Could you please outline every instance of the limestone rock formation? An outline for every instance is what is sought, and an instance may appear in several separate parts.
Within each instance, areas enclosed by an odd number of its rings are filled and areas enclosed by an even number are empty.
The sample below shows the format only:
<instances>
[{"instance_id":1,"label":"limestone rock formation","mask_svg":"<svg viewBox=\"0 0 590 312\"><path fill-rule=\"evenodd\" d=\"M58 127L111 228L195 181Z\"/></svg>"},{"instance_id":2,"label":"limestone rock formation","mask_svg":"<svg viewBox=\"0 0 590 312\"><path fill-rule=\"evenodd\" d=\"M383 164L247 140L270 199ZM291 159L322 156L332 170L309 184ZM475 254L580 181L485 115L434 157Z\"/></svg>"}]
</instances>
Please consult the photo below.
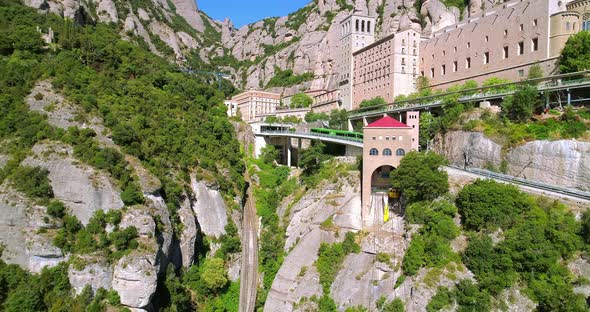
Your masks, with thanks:
<instances>
[{"instance_id":1,"label":"limestone rock formation","mask_svg":"<svg viewBox=\"0 0 590 312\"><path fill-rule=\"evenodd\" d=\"M445 156L453 165L464 166L466 155L472 167L484 168L492 165L498 169L504 160L507 167L507 174L524 178L531 180L566 187L575 188L586 191L590 190L590 143L571 140L547 141L533 141L506 151L502 152L503 147L478 132L451 131L443 136L437 136L433 142L433 150Z\"/></svg>"},{"instance_id":2,"label":"limestone rock formation","mask_svg":"<svg viewBox=\"0 0 590 312\"><path fill-rule=\"evenodd\" d=\"M219 191L207 187L206 183L202 181L197 181L195 176L191 175L191 185L194 196L193 210L197 218L201 230L205 235L218 238L225 233L225 227L228 221L227 218L227 209L224 201Z\"/></svg>"},{"instance_id":3,"label":"limestone rock formation","mask_svg":"<svg viewBox=\"0 0 590 312\"><path fill-rule=\"evenodd\" d=\"M73 156L73 151L71 147L63 144L47 142L33 146L33 156L29 156L22 164L23 165L34 167L41 167L49 170L49 177L55 198L63 202L83 224L87 224L95 211L100 210L107 211L111 209L118 209L123 207L123 203L120 197L120 191L115 184L106 173L98 171L91 167L80 164Z\"/></svg>"},{"instance_id":4,"label":"limestone rock formation","mask_svg":"<svg viewBox=\"0 0 590 312\"><path fill-rule=\"evenodd\" d=\"M482 168L491 163L498 168L502 160L502 146L487 138L482 133L476 132L453 131L443 135L437 135L434 140L433 145L434 151L444 156L454 165L464 167L466 158L470 166Z\"/></svg>"},{"instance_id":5,"label":"limestone rock formation","mask_svg":"<svg viewBox=\"0 0 590 312\"><path fill-rule=\"evenodd\" d=\"M205 27L202 19L199 13L197 5L196 0L172 0L176 8L176 13L185 18L186 21L196 30L202 32L205 30Z\"/></svg>"},{"instance_id":6,"label":"limestone rock formation","mask_svg":"<svg viewBox=\"0 0 590 312\"><path fill-rule=\"evenodd\" d=\"M197 237L200 233L196 219L194 214L190 206L189 198L186 198L178 211L178 214L183 225L183 229L179 239L180 249L181 263L183 267L187 268L194 263L194 256Z\"/></svg>"},{"instance_id":7,"label":"limestone rock formation","mask_svg":"<svg viewBox=\"0 0 590 312\"><path fill-rule=\"evenodd\" d=\"M157 278L158 268L157 270L155 255L149 254L141 254L134 253L125 256L118 261L114 268L112 286L118 293L122 304L131 308L135 308L144 309L148 308L151 299L155 292L157 285Z\"/></svg>"},{"instance_id":8,"label":"limestone rock formation","mask_svg":"<svg viewBox=\"0 0 590 312\"><path fill-rule=\"evenodd\" d=\"M547 183L564 187L570 187L588 191L590 190L590 143L586 142L580 142L573 140L561 140L559 141L534 141L510 150L506 157L510 174L528 179Z\"/></svg>"},{"instance_id":9,"label":"limestone rock formation","mask_svg":"<svg viewBox=\"0 0 590 312\"><path fill-rule=\"evenodd\" d=\"M4 246L4 250L2 254L2 259L9 263L17 264L33 272L40 272L42 268L46 266L51 267L66 259L61 250L53 245L51 236L47 233L42 233L38 230L42 228L48 229L53 227L51 223L46 223L44 219L46 207L36 205L22 194L13 189L7 180L0 187L0 241Z\"/></svg>"},{"instance_id":10,"label":"limestone rock formation","mask_svg":"<svg viewBox=\"0 0 590 312\"><path fill-rule=\"evenodd\" d=\"M79 258L78 262L81 262L81 268L74 265L69 265L68 275L69 281L76 293L77 294L81 293L84 288L88 285L92 287L93 291L95 291L100 288L108 289L112 289L112 279L113 275L112 268L102 256L84 256Z\"/></svg>"}]
</instances>

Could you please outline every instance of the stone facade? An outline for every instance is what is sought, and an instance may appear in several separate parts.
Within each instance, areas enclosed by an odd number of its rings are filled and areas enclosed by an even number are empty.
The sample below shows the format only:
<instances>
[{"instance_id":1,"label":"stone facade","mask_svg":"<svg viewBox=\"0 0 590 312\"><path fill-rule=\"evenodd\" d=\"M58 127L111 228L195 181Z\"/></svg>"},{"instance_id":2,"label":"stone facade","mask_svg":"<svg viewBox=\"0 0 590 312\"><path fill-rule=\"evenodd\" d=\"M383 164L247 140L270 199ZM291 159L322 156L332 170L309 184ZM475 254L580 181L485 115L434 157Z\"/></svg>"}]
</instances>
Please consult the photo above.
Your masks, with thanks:
<instances>
[{"instance_id":1,"label":"stone facade","mask_svg":"<svg viewBox=\"0 0 590 312\"><path fill-rule=\"evenodd\" d=\"M338 82L343 109L351 110L353 106L353 82L354 76L353 53L361 49L374 43L375 39L375 19L371 17L352 14L341 22L340 27L341 33L339 54L339 63L337 66L338 78Z\"/></svg>"},{"instance_id":2,"label":"stone facade","mask_svg":"<svg viewBox=\"0 0 590 312\"><path fill-rule=\"evenodd\" d=\"M327 91L317 95L313 97L314 101L312 105L312 111L319 113L330 113L332 110L340 108L342 104L340 94L340 90L336 89L337 90Z\"/></svg>"},{"instance_id":3,"label":"stone facade","mask_svg":"<svg viewBox=\"0 0 590 312\"><path fill-rule=\"evenodd\" d=\"M524 79L530 67L536 64L541 66L546 75L554 71L558 55L568 37L580 30L579 14L572 12L565 12L564 2L552 0L513 0L492 8L477 15L471 16L467 21L453 25L436 32L420 43L420 74L428 78L432 87L436 89L443 89L466 80L474 80L480 83L493 76L516 81Z\"/></svg>"},{"instance_id":4,"label":"stone facade","mask_svg":"<svg viewBox=\"0 0 590 312\"><path fill-rule=\"evenodd\" d=\"M242 119L246 122L262 120L262 115L274 113L280 102L280 95L275 93L260 91L248 91L237 95L232 98L231 101L236 103L238 112L241 114Z\"/></svg>"},{"instance_id":5,"label":"stone facade","mask_svg":"<svg viewBox=\"0 0 590 312\"><path fill-rule=\"evenodd\" d=\"M366 47L359 50L353 54L354 77L353 82L353 109L359 108L362 101L377 97L381 97L389 103L393 102L395 97L402 94L406 95L415 91L415 82L418 72L418 67L420 34L414 30L410 29L390 35Z\"/></svg>"}]
</instances>

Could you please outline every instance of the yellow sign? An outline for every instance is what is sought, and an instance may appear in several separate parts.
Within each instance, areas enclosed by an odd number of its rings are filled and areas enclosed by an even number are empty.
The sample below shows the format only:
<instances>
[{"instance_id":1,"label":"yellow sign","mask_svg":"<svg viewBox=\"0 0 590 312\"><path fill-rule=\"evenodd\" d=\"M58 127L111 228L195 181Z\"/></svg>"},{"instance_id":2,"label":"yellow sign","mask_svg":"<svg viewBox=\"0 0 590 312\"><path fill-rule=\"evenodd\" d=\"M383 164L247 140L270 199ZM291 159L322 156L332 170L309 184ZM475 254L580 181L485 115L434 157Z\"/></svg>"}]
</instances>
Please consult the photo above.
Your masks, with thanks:
<instances>
[{"instance_id":1,"label":"yellow sign","mask_svg":"<svg viewBox=\"0 0 590 312\"><path fill-rule=\"evenodd\" d=\"M386 201L383 207L384 207L383 216L384 214L384 222L387 222L389 219L389 212L388 201Z\"/></svg>"}]
</instances>

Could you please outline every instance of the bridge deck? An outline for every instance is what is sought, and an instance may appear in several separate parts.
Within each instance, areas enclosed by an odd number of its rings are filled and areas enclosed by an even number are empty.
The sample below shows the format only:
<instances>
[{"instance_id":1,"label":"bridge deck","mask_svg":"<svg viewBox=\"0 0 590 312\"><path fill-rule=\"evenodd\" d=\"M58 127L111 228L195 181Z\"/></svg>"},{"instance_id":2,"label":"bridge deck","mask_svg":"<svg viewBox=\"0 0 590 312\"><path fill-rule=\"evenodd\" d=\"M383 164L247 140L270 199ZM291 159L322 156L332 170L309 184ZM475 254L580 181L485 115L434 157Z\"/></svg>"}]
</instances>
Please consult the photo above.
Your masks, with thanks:
<instances>
[{"instance_id":1,"label":"bridge deck","mask_svg":"<svg viewBox=\"0 0 590 312\"><path fill-rule=\"evenodd\" d=\"M299 132L277 131L261 131L254 134L257 136L264 136L283 137L298 138L303 139L318 140L327 142L353 146L361 148L363 147L363 143L362 139L352 138L323 134L315 133Z\"/></svg>"}]
</instances>

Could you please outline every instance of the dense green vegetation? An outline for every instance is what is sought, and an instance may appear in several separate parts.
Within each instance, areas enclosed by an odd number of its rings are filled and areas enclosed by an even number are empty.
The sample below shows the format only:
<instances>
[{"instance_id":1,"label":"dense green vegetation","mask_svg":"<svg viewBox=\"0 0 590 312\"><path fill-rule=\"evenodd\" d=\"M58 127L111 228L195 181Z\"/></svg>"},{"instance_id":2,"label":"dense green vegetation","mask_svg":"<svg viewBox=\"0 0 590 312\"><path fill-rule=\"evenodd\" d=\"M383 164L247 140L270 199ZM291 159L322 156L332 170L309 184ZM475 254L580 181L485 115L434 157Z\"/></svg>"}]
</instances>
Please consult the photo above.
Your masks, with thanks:
<instances>
[{"instance_id":1,"label":"dense green vegetation","mask_svg":"<svg viewBox=\"0 0 590 312\"><path fill-rule=\"evenodd\" d=\"M182 185L187 178L184 173L197 166L211 172L224 191L230 193L240 192L243 186L241 153L232 127L227 120L222 100L225 96L194 77L186 76L164 60L133 44L119 39L116 28L104 24L77 26L54 15L39 15L33 10L12 2L5 2L0 11L3 44L0 68L4 75L0 78L2 110L0 117L0 137L11 139L9 149L16 160L4 169L0 177L10 175L32 144L47 138L63 140L74 145L76 156L85 162L108 171L120 182L126 204L131 204L142 201L138 193L138 188L121 155L112 150L98 147L92 133L74 129L64 135L63 131L50 127L40 115L28 112L22 100L38 78L44 76L52 81L53 86L82 108L87 113L101 116L107 126L113 129L113 138L126 152L138 157L164 184L163 193L173 216L182 194ZM44 31L50 27L54 30L57 42L55 51L43 49L39 40L33 47L29 41L40 36L35 30L38 25ZM31 29L31 36L12 36L17 28ZM218 168L229 168L229 177L223 176ZM180 179L170 179L180 174Z\"/></svg>"},{"instance_id":2,"label":"dense green vegetation","mask_svg":"<svg viewBox=\"0 0 590 312\"><path fill-rule=\"evenodd\" d=\"M53 191L48 178L49 170L38 167L19 167L14 170L11 176L13 182L12 184L15 189L25 194L30 198L37 198L42 200L46 200L53 197Z\"/></svg>"},{"instance_id":3,"label":"dense green vegetation","mask_svg":"<svg viewBox=\"0 0 590 312\"><path fill-rule=\"evenodd\" d=\"M320 275L320 283L324 292L324 295L329 295L331 286L337 274L340 270L343 262L346 256L351 253L360 253L360 247L355 240L355 234L351 232L346 232L344 241L341 243L328 244L324 243L321 244L318 253L318 258L315 264Z\"/></svg>"},{"instance_id":4,"label":"dense green vegetation","mask_svg":"<svg viewBox=\"0 0 590 312\"><path fill-rule=\"evenodd\" d=\"M410 223L419 224L423 225L420 229L419 233L413 237L409 247L403 259L402 266L405 275L415 275L421 267L434 267L441 268L450 262L459 260L458 255L453 252L450 247L450 243L459 233L459 229L455 224L453 220L457 212L457 208L452 203L444 199L431 202L420 202L410 205L407 209L407 218Z\"/></svg>"},{"instance_id":5,"label":"dense green vegetation","mask_svg":"<svg viewBox=\"0 0 590 312\"><path fill-rule=\"evenodd\" d=\"M316 113L312 111L306 113L304 120L309 123L322 120L328 120L329 118L328 114L324 113Z\"/></svg>"},{"instance_id":6,"label":"dense green vegetation","mask_svg":"<svg viewBox=\"0 0 590 312\"><path fill-rule=\"evenodd\" d=\"M323 290L323 295L320 299L319 304L319 310L323 312L333 312L337 311L335 303L330 296L330 288L336 276L340 270L343 262L346 256L351 253L360 253L360 247L355 240L355 234L351 232L346 232L344 240L340 243L329 244L323 243L321 244L318 252L318 258L315 263L315 265L320 275L320 280L319 280Z\"/></svg>"},{"instance_id":7,"label":"dense green vegetation","mask_svg":"<svg viewBox=\"0 0 590 312\"><path fill-rule=\"evenodd\" d=\"M277 213L277 208L283 198L294 192L298 186L294 178L289 178L290 170L288 167L275 165L274 160L277 154L269 148L265 153L266 156L261 159L248 159L249 165L248 171L251 176L255 175L258 176L259 184L254 186L254 197L256 201L257 214L261 217L262 223L262 229L260 241L259 262L259 271L263 273L264 277L262 287L258 292L258 297L257 304L263 305L273 280L283 261L284 257L284 246L285 242L284 233L284 229L280 223L280 217Z\"/></svg>"},{"instance_id":8,"label":"dense green vegetation","mask_svg":"<svg viewBox=\"0 0 590 312\"><path fill-rule=\"evenodd\" d=\"M441 167L446 164L446 160L442 156L432 152L423 153L415 152L410 152L402 159L398 168L391 173L391 177L392 185L400 190L405 202L410 203L426 200L432 200L448 192L449 187L447 174Z\"/></svg>"},{"instance_id":9,"label":"dense green vegetation","mask_svg":"<svg viewBox=\"0 0 590 312\"><path fill-rule=\"evenodd\" d=\"M302 92L301 92L292 96L290 106L290 108L296 108L309 107L313 103L313 99L308 95Z\"/></svg>"},{"instance_id":10,"label":"dense green vegetation","mask_svg":"<svg viewBox=\"0 0 590 312\"><path fill-rule=\"evenodd\" d=\"M54 244L66 253L79 254L87 254L99 252L112 262L118 259L124 255L139 247L137 240L138 234L137 229L133 226L122 229L118 228L121 220L121 211L117 210L111 210L106 213L102 210L97 210L85 228L75 216L63 213L61 219L63 226L57 232L54 238ZM107 225L111 225L114 229L108 234L106 230Z\"/></svg>"},{"instance_id":11,"label":"dense green vegetation","mask_svg":"<svg viewBox=\"0 0 590 312\"><path fill-rule=\"evenodd\" d=\"M34 312L38 311L75 312L105 312L109 306L111 310L120 311L126 310L120 304L118 294L114 291L107 291L102 288L93 293L91 287L86 287L78 296L74 296L67 274L69 264L63 263L51 269L44 268L40 274L32 274L25 271L17 265L9 265L0 259L0 301L3 311L10 312Z\"/></svg>"},{"instance_id":12,"label":"dense green vegetation","mask_svg":"<svg viewBox=\"0 0 590 312\"><path fill-rule=\"evenodd\" d=\"M369 107L373 106L386 104L386 101L382 98L384 97L376 97L369 100L365 100L361 101L360 106L360 108Z\"/></svg>"},{"instance_id":13,"label":"dense green vegetation","mask_svg":"<svg viewBox=\"0 0 590 312\"><path fill-rule=\"evenodd\" d=\"M492 297L498 296L503 290L517 285L522 288L524 293L537 303L539 311L583 311L587 309L584 297L573 293L573 283L584 283L574 279L565 264L579 251L585 249L584 244L588 242L588 230L590 222L590 213L585 213L580 224L564 205L541 198L535 200L512 186L490 181L479 180L463 188L457 196L456 203L469 239L467 247L460 259L475 276L476 284L464 279L451 289L440 288L427 307L427 311L438 311L457 303L459 311L489 311L492 307ZM412 274L420 266L439 267L445 262L431 263L441 258L458 262L458 256L451 252L443 239L435 251L447 251L440 254L431 253L426 240L436 241L436 237L453 238L458 232L451 218L458 210L449 202L439 200L428 204L421 203L408 206L407 217L411 223L423 224L418 236L414 237L404 259L402 267L406 274ZM501 228L499 243L495 243L488 234Z\"/></svg>"},{"instance_id":14,"label":"dense green vegetation","mask_svg":"<svg viewBox=\"0 0 590 312\"><path fill-rule=\"evenodd\" d=\"M270 79L265 88L280 87L287 87L303 83L304 82L312 80L314 78L314 74L311 72L307 72L300 75L295 75L292 69L281 70L278 66L275 66L275 75Z\"/></svg>"},{"instance_id":15,"label":"dense green vegetation","mask_svg":"<svg viewBox=\"0 0 590 312\"><path fill-rule=\"evenodd\" d=\"M559 69L561 73L568 73L586 70L590 70L590 32L582 31L569 38L561 53L559 61Z\"/></svg>"}]
</instances>

